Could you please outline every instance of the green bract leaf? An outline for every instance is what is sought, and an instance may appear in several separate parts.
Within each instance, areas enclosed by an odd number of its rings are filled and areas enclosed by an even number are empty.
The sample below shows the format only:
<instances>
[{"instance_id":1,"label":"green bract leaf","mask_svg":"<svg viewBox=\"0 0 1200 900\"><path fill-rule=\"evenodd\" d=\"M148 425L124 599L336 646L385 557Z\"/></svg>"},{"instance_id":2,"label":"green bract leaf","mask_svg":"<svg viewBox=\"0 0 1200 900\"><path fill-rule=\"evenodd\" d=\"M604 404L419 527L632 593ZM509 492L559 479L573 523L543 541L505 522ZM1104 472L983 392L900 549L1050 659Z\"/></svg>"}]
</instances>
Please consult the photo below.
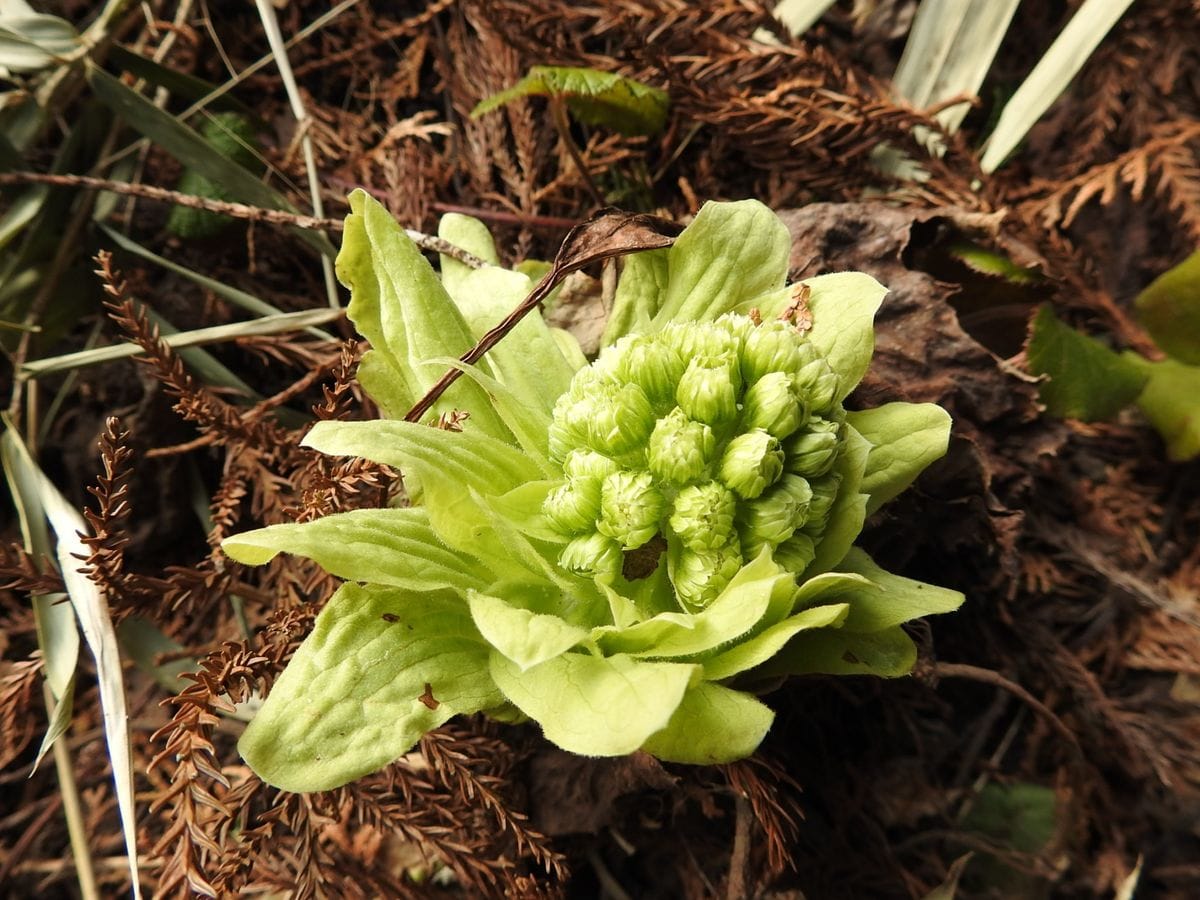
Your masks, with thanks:
<instances>
[{"instance_id":1,"label":"green bract leaf","mask_svg":"<svg viewBox=\"0 0 1200 900\"><path fill-rule=\"evenodd\" d=\"M866 513L871 513L906 489L929 464L945 455L948 447L951 424L950 414L935 404L913 404L896 402L872 409L847 413L847 420L872 446L868 456L860 491L870 495Z\"/></svg>"},{"instance_id":2,"label":"green bract leaf","mask_svg":"<svg viewBox=\"0 0 1200 900\"><path fill-rule=\"evenodd\" d=\"M699 667L682 663L648 662L621 655L605 658L569 652L525 671L498 652L491 653L491 672L497 686L514 705L541 725L547 739L565 750L587 756L612 756L630 753L639 748L653 735L667 726Z\"/></svg>"},{"instance_id":3,"label":"green bract leaf","mask_svg":"<svg viewBox=\"0 0 1200 900\"><path fill-rule=\"evenodd\" d=\"M841 401L852 391L867 371L874 349L873 319L888 289L870 276L855 271L817 276L803 281L810 291L807 301L813 323L809 338L839 377L835 400Z\"/></svg>"},{"instance_id":4,"label":"green bract leaf","mask_svg":"<svg viewBox=\"0 0 1200 900\"><path fill-rule=\"evenodd\" d=\"M706 203L668 251L668 281L659 310L653 321L654 328L661 328L671 321L683 322L713 320L747 300L780 289L785 283L791 243L787 228L768 207L755 199L730 203Z\"/></svg>"},{"instance_id":5,"label":"green bract leaf","mask_svg":"<svg viewBox=\"0 0 1200 900\"><path fill-rule=\"evenodd\" d=\"M871 584L847 589L840 595L850 606L850 611L842 628L851 632L878 632L923 616L948 612L958 609L965 599L962 593L891 574L882 569L862 550L853 548L839 566L840 570L864 576Z\"/></svg>"},{"instance_id":6,"label":"green bract leaf","mask_svg":"<svg viewBox=\"0 0 1200 900\"><path fill-rule=\"evenodd\" d=\"M1135 366L1147 377L1146 386L1137 401L1140 409L1166 442L1169 458L1178 461L1190 460L1200 455L1200 366L1189 366L1171 359L1153 363L1133 353L1125 353L1121 360Z\"/></svg>"},{"instance_id":7,"label":"green bract leaf","mask_svg":"<svg viewBox=\"0 0 1200 900\"><path fill-rule=\"evenodd\" d=\"M625 335L650 330L650 324L659 311L668 280L668 250L649 250L624 257L623 268L601 342L606 347Z\"/></svg>"},{"instance_id":8,"label":"green bract leaf","mask_svg":"<svg viewBox=\"0 0 1200 900\"><path fill-rule=\"evenodd\" d=\"M354 510L303 523L276 525L228 538L221 544L224 552L237 561L252 565L262 565L282 551L312 559L328 572L349 581L366 582L418 591L446 588L462 591L485 588L490 580L476 561L445 547L430 526L427 510L421 508Z\"/></svg>"},{"instance_id":9,"label":"green bract leaf","mask_svg":"<svg viewBox=\"0 0 1200 900\"><path fill-rule=\"evenodd\" d=\"M439 223L438 236L461 249L494 266L499 266L499 258L493 238L483 222L471 216L455 213L443 215ZM443 287L462 309L464 301L462 282L474 269L452 256L438 254Z\"/></svg>"},{"instance_id":10,"label":"green bract leaf","mask_svg":"<svg viewBox=\"0 0 1200 900\"><path fill-rule=\"evenodd\" d=\"M902 628L896 626L883 631L864 633L848 631L844 628L816 630L802 633L793 638L781 652L754 672L763 676L817 674L840 675L872 675L882 677L900 677L910 673L917 658L916 647Z\"/></svg>"},{"instance_id":11,"label":"green bract leaf","mask_svg":"<svg viewBox=\"0 0 1200 900\"><path fill-rule=\"evenodd\" d=\"M651 135L661 131L665 124L669 100L665 92L624 76L587 68L534 66L524 78L515 85L484 100L476 106L471 115L477 117L522 97L538 95L564 98L571 112L584 123L607 126L625 135Z\"/></svg>"},{"instance_id":12,"label":"green bract leaf","mask_svg":"<svg viewBox=\"0 0 1200 900\"><path fill-rule=\"evenodd\" d=\"M741 569L721 594L699 613L665 613L623 629L609 627L598 629L594 636L605 652L664 658L700 654L744 635L764 616L774 596L790 597L795 594L794 576L781 570L765 553Z\"/></svg>"},{"instance_id":13,"label":"green bract leaf","mask_svg":"<svg viewBox=\"0 0 1200 900\"><path fill-rule=\"evenodd\" d=\"M588 639L590 633L585 629L573 626L556 616L538 613L511 605L511 599L501 599L472 591L468 597L471 614L477 628L488 642L523 671L560 655Z\"/></svg>"},{"instance_id":14,"label":"green bract leaf","mask_svg":"<svg viewBox=\"0 0 1200 900\"><path fill-rule=\"evenodd\" d=\"M686 692L678 708L665 729L655 734L641 748L664 761L701 765L722 764L745 758L757 749L774 720L774 712L751 695L708 682L702 682Z\"/></svg>"},{"instance_id":15,"label":"green bract leaf","mask_svg":"<svg viewBox=\"0 0 1200 900\"><path fill-rule=\"evenodd\" d=\"M1156 279L1137 296L1135 303L1139 319L1161 349L1180 362L1192 365L1200 365L1200 251L1197 251Z\"/></svg>"},{"instance_id":16,"label":"green bract leaf","mask_svg":"<svg viewBox=\"0 0 1200 900\"><path fill-rule=\"evenodd\" d=\"M333 596L238 743L243 757L266 782L289 791L328 790L379 769L409 750L423 734L454 716L500 705L503 701L488 675L487 650L461 601L441 594L345 585Z\"/></svg>"},{"instance_id":17,"label":"green bract leaf","mask_svg":"<svg viewBox=\"0 0 1200 900\"><path fill-rule=\"evenodd\" d=\"M476 343L463 316L420 251L378 201L357 190L348 197L351 208L336 265L339 279L352 291L347 314L373 347L361 361L357 377L389 418L402 418L417 399L439 379L446 369L427 361L432 357L461 356ZM460 380L447 391L433 410L437 414L454 409L471 410L470 428L503 439L510 437L477 384Z\"/></svg>"},{"instance_id":18,"label":"green bract leaf","mask_svg":"<svg viewBox=\"0 0 1200 900\"><path fill-rule=\"evenodd\" d=\"M1043 306L1033 321L1027 351L1028 368L1033 373L1050 377L1040 388L1040 398L1052 415L1090 421L1109 418L1137 399L1146 383L1147 375L1137 365L1089 337L1062 323L1049 306Z\"/></svg>"},{"instance_id":19,"label":"green bract leaf","mask_svg":"<svg viewBox=\"0 0 1200 900\"><path fill-rule=\"evenodd\" d=\"M717 656L704 662L705 678L715 682L737 675L769 660L795 636L803 631L828 627L839 627L845 619L849 609L849 604L841 603L809 608L773 625L751 638L743 641Z\"/></svg>"}]
</instances>

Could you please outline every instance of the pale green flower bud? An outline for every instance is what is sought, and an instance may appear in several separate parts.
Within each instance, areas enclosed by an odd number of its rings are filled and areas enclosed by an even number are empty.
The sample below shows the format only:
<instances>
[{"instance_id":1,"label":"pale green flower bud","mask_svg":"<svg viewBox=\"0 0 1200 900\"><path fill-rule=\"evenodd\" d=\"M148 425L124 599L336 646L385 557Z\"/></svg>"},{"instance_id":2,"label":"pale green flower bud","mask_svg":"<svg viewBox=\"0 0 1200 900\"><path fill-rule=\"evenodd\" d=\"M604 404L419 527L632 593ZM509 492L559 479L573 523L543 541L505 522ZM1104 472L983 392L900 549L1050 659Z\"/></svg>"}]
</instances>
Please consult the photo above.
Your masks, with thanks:
<instances>
[{"instance_id":1,"label":"pale green flower bud","mask_svg":"<svg viewBox=\"0 0 1200 900\"><path fill-rule=\"evenodd\" d=\"M789 471L809 478L818 477L827 473L832 467L836 460L841 440L841 424L818 417L813 417L799 434L793 436L786 446L786 466Z\"/></svg>"},{"instance_id":2,"label":"pale green flower bud","mask_svg":"<svg viewBox=\"0 0 1200 900\"><path fill-rule=\"evenodd\" d=\"M619 543L611 538L593 531L587 535L576 538L567 544L559 558L559 564L566 570L578 575L612 578L621 573L624 560Z\"/></svg>"},{"instance_id":3,"label":"pale green flower bud","mask_svg":"<svg viewBox=\"0 0 1200 900\"><path fill-rule=\"evenodd\" d=\"M593 475L571 478L548 494L542 506L543 513L555 529L564 534L578 534L593 530L600 512L601 480Z\"/></svg>"},{"instance_id":4,"label":"pale green flower bud","mask_svg":"<svg viewBox=\"0 0 1200 900\"><path fill-rule=\"evenodd\" d=\"M600 517L596 528L603 534L616 540L626 549L636 549L650 540L659 530L659 524L665 510L665 502L650 473L643 471L638 472L620 471L608 476L603 480L601 488Z\"/></svg>"},{"instance_id":5,"label":"pale green flower bud","mask_svg":"<svg viewBox=\"0 0 1200 900\"><path fill-rule=\"evenodd\" d=\"M678 385L675 396L680 408L691 418L718 427L730 422L737 416L737 402L740 385L740 374L726 357L700 356L691 359Z\"/></svg>"},{"instance_id":6,"label":"pale green flower bud","mask_svg":"<svg viewBox=\"0 0 1200 900\"><path fill-rule=\"evenodd\" d=\"M715 453L716 441L712 430L708 425L690 420L681 409L675 408L672 412L658 421L650 437L647 459L648 467L653 474L669 482L684 484L702 477L707 471Z\"/></svg>"},{"instance_id":7,"label":"pale green flower bud","mask_svg":"<svg viewBox=\"0 0 1200 900\"><path fill-rule=\"evenodd\" d=\"M754 499L761 495L766 488L778 480L783 470L784 455L778 440L764 430L756 429L733 438L727 446L719 467L719 480L744 499Z\"/></svg>"},{"instance_id":8,"label":"pale green flower bud","mask_svg":"<svg viewBox=\"0 0 1200 900\"><path fill-rule=\"evenodd\" d=\"M692 609L702 609L714 600L729 583L741 567L743 561L736 540L717 549L698 552L684 548L680 553L671 576L677 595L684 605Z\"/></svg>"},{"instance_id":9,"label":"pale green flower bud","mask_svg":"<svg viewBox=\"0 0 1200 900\"><path fill-rule=\"evenodd\" d=\"M739 355L739 339L729 328L720 326L715 323L672 323L661 332L661 339L676 350L682 360L686 362L697 357L724 358L735 361Z\"/></svg>"},{"instance_id":10,"label":"pale green flower bud","mask_svg":"<svg viewBox=\"0 0 1200 900\"><path fill-rule=\"evenodd\" d=\"M807 568L815 558L816 552L816 545L814 539L805 533L797 533L775 548L773 555L775 562L788 571L799 574Z\"/></svg>"},{"instance_id":11,"label":"pale green flower bud","mask_svg":"<svg viewBox=\"0 0 1200 900\"><path fill-rule=\"evenodd\" d=\"M585 448L577 448L568 453L563 463L563 471L570 478L578 478L590 476L600 479L619 470L620 466L615 461L604 455Z\"/></svg>"},{"instance_id":12,"label":"pale green flower bud","mask_svg":"<svg viewBox=\"0 0 1200 900\"><path fill-rule=\"evenodd\" d=\"M772 488L759 499L743 505L741 511L743 545L756 545L761 541L776 546L788 539L799 528L805 524L813 494L808 482L800 476L786 475Z\"/></svg>"},{"instance_id":13,"label":"pale green flower bud","mask_svg":"<svg viewBox=\"0 0 1200 900\"><path fill-rule=\"evenodd\" d=\"M580 405L586 405L588 442L592 449L608 455L619 455L643 447L656 420L649 401L642 389L635 384L626 384L619 387L606 383L597 386L592 399L580 401Z\"/></svg>"},{"instance_id":14,"label":"pale green flower bud","mask_svg":"<svg viewBox=\"0 0 1200 900\"><path fill-rule=\"evenodd\" d=\"M698 552L715 550L728 544L734 535L734 519L737 508L736 498L730 490L718 482L707 482L683 488L676 496L669 524L687 549Z\"/></svg>"},{"instance_id":15,"label":"pale green flower bud","mask_svg":"<svg viewBox=\"0 0 1200 900\"><path fill-rule=\"evenodd\" d=\"M743 429L761 428L781 440L795 432L807 418L808 414L790 376L781 372L771 372L759 379L747 390L743 399L742 424Z\"/></svg>"},{"instance_id":16,"label":"pale green flower bud","mask_svg":"<svg viewBox=\"0 0 1200 900\"><path fill-rule=\"evenodd\" d=\"M838 473L831 473L821 478L811 482L813 496L809 506L808 519L803 527L805 532L814 537L819 537L826 529L832 509L842 482L842 476Z\"/></svg>"},{"instance_id":17,"label":"pale green flower bud","mask_svg":"<svg viewBox=\"0 0 1200 900\"><path fill-rule=\"evenodd\" d=\"M746 383L751 384L771 372L799 373L803 362L800 351L801 340L794 327L785 322L771 321L754 328L747 336L741 359L741 367Z\"/></svg>"},{"instance_id":18,"label":"pale green flower bud","mask_svg":"<svg viewBox=\"0 0 1200 900\"><path fill-rule=\"evenodd\" d=\"M574 387L556 401L552 422L548 430L548 449L552 459L561 460L573 449L585 443L588 438L590 418L590 404L574 395Z\"/></svg>"},{"instance_id":19,"label":"pale green flower bud","mask_svg":"<svg viewBox=\"0 0 1200 900\"><path fill-rule=\"evenodd\" d=\"M839 377L830 367L827 362L810 343L805 342L799 346L804 362L795 377L798 392L808 401L810 409L823 412L832 406L840 381Z\"/></svg>"},{"instance_id":20,"label":"pale green flower bud","mask_svg":"<svg viewBox=\"0 0 1200 900\"><path fill-rule=\"evenodd\" d=\"M740 357L747 339L756 328L753 320L745 315L734 313L726 313L714 321L715 325L726 330L734 340L732 351L736 357Z\"/></svg>"},{"instance_id":21,"label":"pale green flower bud","mask_svg":"<svg viewBox=\"0 0 1200 900\"><path fill-rule=\"evenodd\" d=\"M617 365L617 374L623 380L637 384L654 404L661 405L673 403L676 388L686 367L686 362L673 347L666 342L653 337L639 337L626 348Z\"/></svg>"}]
</instances>

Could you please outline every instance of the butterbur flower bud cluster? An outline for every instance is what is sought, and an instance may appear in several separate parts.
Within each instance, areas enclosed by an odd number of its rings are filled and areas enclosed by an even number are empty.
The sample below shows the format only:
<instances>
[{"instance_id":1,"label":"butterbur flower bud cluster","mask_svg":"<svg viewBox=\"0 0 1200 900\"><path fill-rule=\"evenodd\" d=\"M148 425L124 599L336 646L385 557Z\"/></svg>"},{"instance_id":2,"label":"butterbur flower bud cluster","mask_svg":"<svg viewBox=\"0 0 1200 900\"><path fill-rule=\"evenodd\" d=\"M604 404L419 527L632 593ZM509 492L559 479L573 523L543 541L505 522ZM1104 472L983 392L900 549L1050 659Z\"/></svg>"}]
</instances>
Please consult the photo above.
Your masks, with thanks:
<instances>
[{"instance_id":1,"label":"butterbur flower bud cluster","mask_svg":"<svg viewBox=\"0 0 1200 900\"><path fill-rule=\"evenodd\" d=\"M579 371L555 407L549 442L550 456L563 467L564 482L547 495L542 509L549 524L567 540L559 562L571 571L611 580L621 574L625 552L642 548L659 535L667 542L666 564L677 597L685 609L701 609L719 594L741 567L766 550L797 576L811 563L836 499L841 476L833 472L841 446L844 412L837 401L838 377L814 347L788 321L757 322L750 317L732 313L708 323L673 323L659 333L628 336L605 350L594 365Z\"/></svg>"}]
</instances>

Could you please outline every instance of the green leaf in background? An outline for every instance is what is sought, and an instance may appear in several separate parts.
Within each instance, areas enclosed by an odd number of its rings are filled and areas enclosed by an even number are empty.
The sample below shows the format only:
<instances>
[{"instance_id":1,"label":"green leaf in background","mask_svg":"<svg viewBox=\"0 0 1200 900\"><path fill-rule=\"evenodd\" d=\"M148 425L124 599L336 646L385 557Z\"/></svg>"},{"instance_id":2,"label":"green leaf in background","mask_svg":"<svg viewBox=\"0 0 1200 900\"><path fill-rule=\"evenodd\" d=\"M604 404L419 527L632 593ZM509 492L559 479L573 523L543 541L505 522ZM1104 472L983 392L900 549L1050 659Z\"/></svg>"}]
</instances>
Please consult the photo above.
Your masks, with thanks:
<instances>
[{"instance_id":1,"label":"green leaf in background","mask_svg":"<svg viewBox=\"0 0 1200 900\"><path fill-rule=\"evenodd\" d=\"M454 716L500 705L504 701L487 676L487 648L476 632L464 604L439 592L417 592L344 584L317 618L313 632L303 643L237 745L246 761L270 783L292 792L330 789L379 769L408 751L424 734Z\"/></svg>"},{"instance_id":2,"label":"green leaf in background","mask_svg":"<svg viewBox=\"0 0 1200 900\"><path fill-rule=\"evenodd\" d=\"M6 15L0 18L0 68L14 72L33 72L58 64L81 48L80 36L71 23L57 16L40 14L25 15Z\"/></svg>"},{"instance_id":3,"label":"green leaf in background","mask_svg":"<svg viewBox=\"0 0 1200 900\"><path fill-rule=\"evenodd\" d=\"M212 145L192 129L183 124L111 75L94 66L87 68L88 81L97 98L135 130L162 148L186 167L193 169L214 183L225 185L232 199L266 208L295 211L295 207L281 195L240 165L213 151ZM294 228L296 236L321 253L331 257L337 255L333 246L322 233Z\"/></svg>"},{"instance_id":4,"label":"green leaf in background","mask_svg":"<svg viewBox=\"0 0 1200 900\"><path fill-rule=\"evenodd\" d=\"M1148 378L1144 389L1136 401L1140 409L1167 444L1168 457L1176 461L1186 461L1200 456L1200 366L1192 366L1170 359L1159 362L1151 362L1131 352L1122 355L1122 361L1134 366Z\"/></svg>"},{"instance_id":5,"label":"green leaf in background","mask_svg":"<svg viewBox=\"0 0 1200 900\"><path fill-rule=\"evenodd\" d=\"M1127 356L1123 356L1061 322L1046 304L1039 311L1032 324L1027 350L1027 361L1030 372L1050 378L1040 387L1040 398L1051 415L1090 421L1109 418L1136 400L1147 382L1147 374Z\"/></svg>"},{"instance_id":6,"label":"green leaf in background","mask_svg":"<svg viewBox=\"0 0 1200 900\"><path fill-rule=\"evenodd\" d=\"M1059 827L1058 801L1054 790L1037 784L1019 782L1009 785L993 783L985 785L962 824L965 831L982 836L991 844L1020 853L1033 855L1044 852L1053 842ZM1033 897L1041 895L1046 882L1024 868L1009 864L1003 857L981 850L966 879L969 887L991 896L1016 897Z\"/></svg>"},{"instance_id":7,"label":"green leaf in background","mask_svg":"<svg viewBox=\"0 0 1200 900\"><path fill-rule=\"evenodd\" d=\"M1200 249L1180 263L1159 276L1136 297L1135 306L1140 321L1161 349L1176 360L1193 366L1200 365Z\"/></svg>"},{"instance_id":8,"label":"green leaf in background","mask_svg":"<svg viewBox=\"0 0 1200 900\"><path fill-rule=\"evenodd\" d=\"M667 93L626 77L589 68L534 66L524 78L515 85L481 101L470 114L477 117L500 107L518 98L537 95L564 99L571 113L584 123L609 127L627 136L657 134L665 125L669 100Z\"/></svg>"},{"instance_id":9,"label":"green leaf in background","mask_svg":"<svg viewBox=\"0 0 1200 900\"><path fill-rule=\"evenodd\" d=\"M651 322L659 310L668 280L668 251L663 249L638 252L625 257L621 274L601 342L605 346L610 345L624 335L648 330Z\"/></svg>"},{"instance_id":10,"label":"green leaf in background","mask_svg":"<svg viewBox=\"0 0 1200 900\"><path fill-rule=\"evenodd\" d=\"M262 163L257 153L257 141L254 124L248 118L236 112L223 112L204 121L200 134L211 146L213 151L250 172L262 171ZM229 217L205 210L176 206L171 211L166 224L167 231L185 238L205 238L217 235L234 221ZM197 169L190 167L184 170L176 188L179 192L215 200L234 200L232 192L223 182L214 182Z\"/></svg>"}]
</instances>

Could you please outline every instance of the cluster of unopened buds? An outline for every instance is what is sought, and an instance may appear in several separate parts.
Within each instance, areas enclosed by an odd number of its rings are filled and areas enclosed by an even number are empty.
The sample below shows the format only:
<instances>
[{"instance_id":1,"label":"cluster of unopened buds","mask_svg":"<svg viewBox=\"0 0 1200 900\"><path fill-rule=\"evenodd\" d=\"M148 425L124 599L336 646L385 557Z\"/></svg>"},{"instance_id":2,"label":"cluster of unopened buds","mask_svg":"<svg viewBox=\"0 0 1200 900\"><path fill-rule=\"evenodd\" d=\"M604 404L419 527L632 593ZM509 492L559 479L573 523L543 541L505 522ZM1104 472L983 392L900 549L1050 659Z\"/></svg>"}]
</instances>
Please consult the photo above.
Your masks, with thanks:
<instances>
[{"instance_id":1,"label":"cluster of unopened buds","mask_svg":"<svg viewBox=\"0 0 1200 900\"><path fill-rule=\"evenodd\" d=\"M718 595L744 564L769 546L777 563L799 575L812 562L842 478L832 470L839 451L845 413L837 397L838 377L791 320L759 321L758 315L727 314L710 323L676 323L655 334L628 336L605 350L594 364L579 371L556 406L549 436L551 457L561 464L567 480L547 497L542 510L554 528L571 539L562 552L559 564L575 573L614 577L622 571L626 553L665 539L670 577L681 604L700 609Z\"/></svg>"}]
</instances>

